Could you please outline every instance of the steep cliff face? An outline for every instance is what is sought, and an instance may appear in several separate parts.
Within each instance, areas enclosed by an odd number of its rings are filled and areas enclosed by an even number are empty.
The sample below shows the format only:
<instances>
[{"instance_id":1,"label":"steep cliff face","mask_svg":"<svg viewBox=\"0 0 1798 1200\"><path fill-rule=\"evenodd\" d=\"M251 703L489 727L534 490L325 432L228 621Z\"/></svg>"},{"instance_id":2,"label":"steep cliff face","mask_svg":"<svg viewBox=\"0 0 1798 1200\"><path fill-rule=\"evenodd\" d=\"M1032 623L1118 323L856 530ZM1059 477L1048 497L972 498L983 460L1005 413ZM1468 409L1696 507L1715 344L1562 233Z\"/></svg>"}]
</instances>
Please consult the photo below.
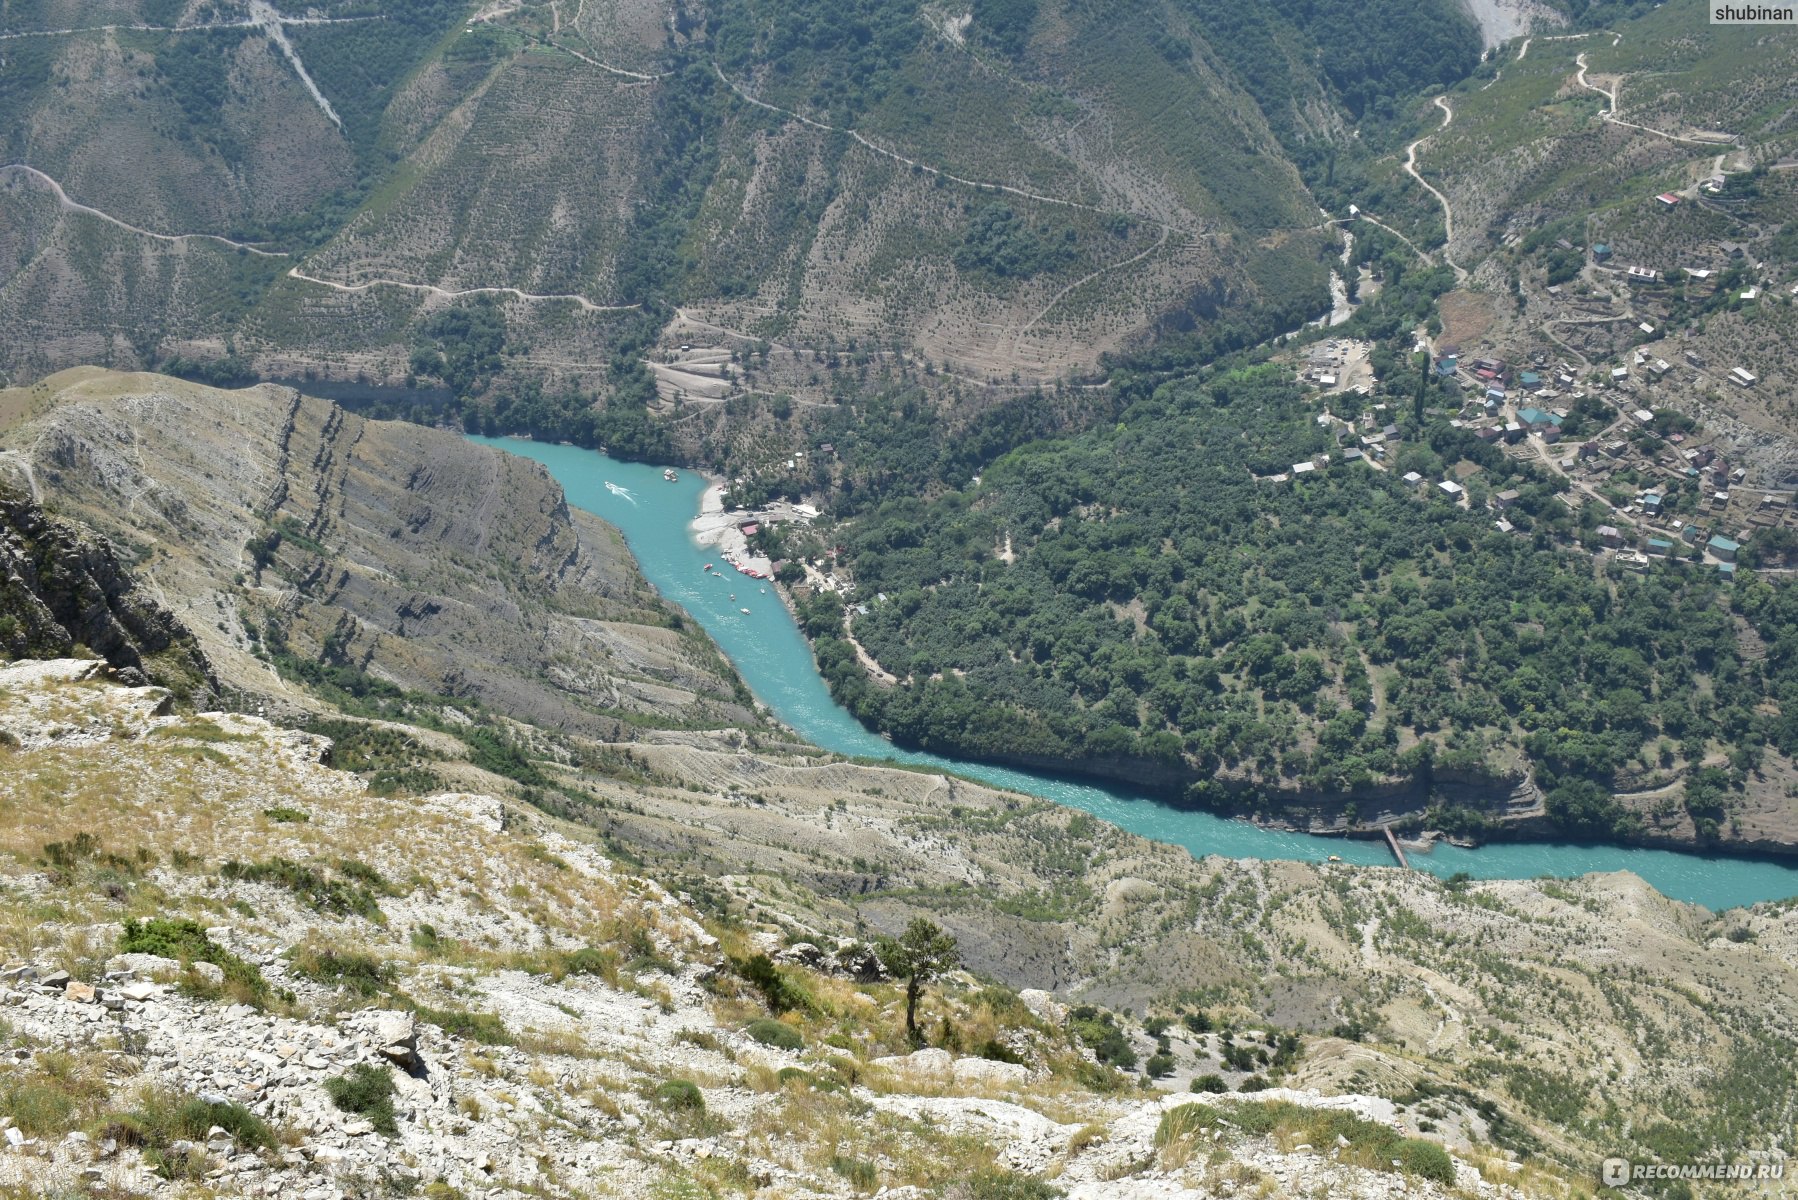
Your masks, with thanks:
<instances>
[{"instance_id":1,"label":"steep cliff face","mask_svg":"<svg viewBox=\"0 0 1798 1200\"><path fill-rule=\"evenodd\" d=\"M310 704L291 683L296 664L329 669L336 683L388 685L415 692L466 698L548 728L612 737L626 719L710 723L746 720L727 666L696 631L685 630L642 579L615 529L568 507L554 482L537 465L419 427L361 420L330 403L274 386L227 392L160 377L82 369L54 377L41 415L0 436L10 459L60 511L135 549L136 569L196 635L225 686L280 707Z\"/></svg>"},{"instance_id":2,"label":"steep cliff face","mask_svg":"<svg viewBox=\"0 0 1798 1200\"><path fill-rule=\"evenodd\" d=\"M191 633L137 582L111 543L72 523L57 519L0 479L0 656L67 655L78 645L92 649L131 683L157 682L186 699L201 699L217 688L210 667Z\"/></svg>"}]
</instances>

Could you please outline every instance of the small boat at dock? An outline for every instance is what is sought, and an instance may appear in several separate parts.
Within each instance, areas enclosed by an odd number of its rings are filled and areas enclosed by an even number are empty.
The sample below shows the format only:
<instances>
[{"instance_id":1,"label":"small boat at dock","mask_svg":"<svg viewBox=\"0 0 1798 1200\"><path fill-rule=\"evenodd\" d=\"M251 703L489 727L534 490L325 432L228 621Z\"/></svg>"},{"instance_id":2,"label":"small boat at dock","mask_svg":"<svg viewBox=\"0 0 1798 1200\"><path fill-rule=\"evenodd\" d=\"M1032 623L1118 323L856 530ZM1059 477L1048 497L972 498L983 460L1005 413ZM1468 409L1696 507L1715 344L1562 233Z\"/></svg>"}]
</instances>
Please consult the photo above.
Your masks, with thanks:
<instances>
[{"instance_id":1,"label":"small boat at dock","mask_svg":"<svg viewBox=\"0 0 1798 1200\"><path fill-rule=\"evenodd\" d=\"M676 482L679 478L678 473L672 468L665 468L662 474L664 479L669 482Z\"/></svg>"}]
</instances>

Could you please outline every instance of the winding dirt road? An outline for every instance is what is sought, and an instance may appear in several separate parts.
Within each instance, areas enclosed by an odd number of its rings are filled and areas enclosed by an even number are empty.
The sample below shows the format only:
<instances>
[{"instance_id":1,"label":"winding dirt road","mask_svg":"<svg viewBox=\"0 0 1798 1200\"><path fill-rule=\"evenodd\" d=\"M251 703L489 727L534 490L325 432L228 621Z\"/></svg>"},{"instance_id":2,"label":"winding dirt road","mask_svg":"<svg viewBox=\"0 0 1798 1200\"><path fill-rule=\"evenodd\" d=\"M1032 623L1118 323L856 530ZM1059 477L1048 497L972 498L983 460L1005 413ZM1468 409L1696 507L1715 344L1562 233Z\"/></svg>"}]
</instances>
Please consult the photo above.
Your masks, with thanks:
<instances>
[{"instance_id":1,"label":"winding dirt road","mask_svg":"<svg viewBox=\"0 0 1798 1200\"><path fill-rule=\"evenodd\" d=\"M268 258L290 258L290 254L216 235L200 233L170 234L149 230L72 199L57 180L38 169L23 163L0 165L0 176L20 176L50 191L62 209L96 219L138 236L165 243L177 244L192 240L210 241L229 248ZM382 278L355 284L343 284L308 274L296 266L287 273L291 278L340 292L355 293L381 286L387 286L449 298L486 294L509 295L526 302L573 302L584 312L601 313L633 311L641 305L601 306L577 294L537 294L510 287L481 287L458 290Z\"/></svg>"},{"instance_id":2,"label":"winding dirt road","mask_svg":"<svg viewBox=\"0 0 1798 1200\"><path fill-rule=\"evenodd\" d=\"M83 27L19 31L0 33L0 41L47 37L73 36L90 33L115 32L183 33L236 28L263 28L263 21L253 20L213 22L174 26L117 23ZM275 13L275 17L280 25L308 26L385 20L386 16L378 15L333 18L316 16L290 17Z\"/></svg>"},{"instance_id":3,"label":"winding dirt road","mask_svg":"<svg viewBox=\"0 0 1798 1200\"><path fill-rule=\"evenodd\" d=\"M633 311L642 307L638 304L612 306L598 305L577 294L533 294L511 287L480 287L457 290L445 289L435 285L411 283L389 279L379 278L356 284L345 284L312 276L295 267L287 273L291 278L346 293L356 293L379 287L391 287L453 299L473 295L509 295L526 302L572 302L585 312L602 313Z\"/></svg>"},{"instance_id":4,"label":"winding dirt road","mask_svg":"<svg viewBox=\"0 0 1798 1200\"><path fill-rule=\"evenodd\" d=\"M1447 197L1420 174L1416 166L1416 157L1419 147L1431 137L1433 133L1416 140L1407 147L1404 170L1437 200L1443 210L1445 219L1445 239L1441 254L1443 262L1452 269L1458 282L1463 281L1468 277L1468 272L1453 261L1449 249L1454 237L1453 214ZM1433 102L1443 112L1443 121L1436 132L1446 129L1454 120L1454 113L1445 96L1438 95Z\"/></svg>"},{"instance_id":5,"label":"winding dirt road","mask_svg":"<svg viewBox=\"0 0 1798 1200\"><path fill-rule=\"evenodd\" d=\"M1041 310L1018 330L1013 339L1013 352L1015 356L1019 344L1032 328L1045 319L1065 297L1087 283L1106 274L1123 269L1149 257L1164 247L1170 235L1169 229L1164 225L1160 231L1160 236L1154 244L1127 259L1101 267L1058 291Z\"/></svg>"},{"instance_id":6,"label":"winding dirt road","mask_svg":"<svg viewBox=\"0 0 1798 1200\"><path fill-rule=\"evenodd\" d=\"M81 213L137 235L163 242L180 243L190 240L207 240L263 257L280 258L291 257L284 252L273 251L217 235L199 233L179 234L166 234L148 230L122 220L100 210L72 200L57 180L37 169L21 162L0 166L0 175L21 175L45 187L53 193L60 207L68 211Z\"/></svg>"},{"instance_id":7,"label":"winding dirt road","mask_svg":"<svg viewBox=\"0 0 1798 1200\"><path fill-rule=\"evenodd\" d=\"M1121 213L1082 202L1036 193L1009 185L966 178L915 160L873 142L855 130L836 127L764 101L754 96L732 79L714 61L713 66L718 78L745 102L824 132L845 134L872 152L913 169L976 189L1011 194L1024 199L1111 216L1118 215L1148 220L1140 214ZM1157 225L1165 229L1171 228L1158 220Z\"/></svg>"},{"instance_id":8,"label":"winding dirt road","mask_svg":"<svg viewBox=\"0 0 1798 1200\"><path fill-rule=\"evenodd\" d=\"M1618 100L1618 88L1607 90L1587 80L1589 67L1586 52L1580 52L1576 57L1577 72L1576 79L1581 87L1597 93L1605 98L1608 106L1600 115L1603 121L1637 130L1677 143L1700 146L1714 149L1722 145L1738 145L1740 140L1737 135L1723 135L1719 138L1697 138L1675 134L1621 119L1617 114Z\"/></svg>"}]
</instances>

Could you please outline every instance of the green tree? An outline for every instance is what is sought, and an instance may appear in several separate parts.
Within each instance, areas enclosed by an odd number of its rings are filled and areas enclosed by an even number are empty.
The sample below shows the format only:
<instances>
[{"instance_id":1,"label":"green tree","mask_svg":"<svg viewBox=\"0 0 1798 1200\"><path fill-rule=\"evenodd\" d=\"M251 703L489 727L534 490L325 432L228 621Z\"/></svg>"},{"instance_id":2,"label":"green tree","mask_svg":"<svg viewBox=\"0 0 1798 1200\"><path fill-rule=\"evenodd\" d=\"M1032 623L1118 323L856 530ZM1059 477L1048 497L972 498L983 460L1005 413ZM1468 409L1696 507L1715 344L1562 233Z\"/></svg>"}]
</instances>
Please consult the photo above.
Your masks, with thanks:
<instances>
[{"instance_id":1,"label":"green tree","mask_svg":"<svg viewBox=\"0 0 1798 1200\"><path fill-rule=\"evenodd\" d=\"M927 918L915 917L899 939L881 938L878 943L878 954L887 969L906 982L906 1019L908 1035L914 1043L921 1040L916 1021L916 1008L924 987L933 979L960 964L957 940Z\"/></svg>"}]
</instances>

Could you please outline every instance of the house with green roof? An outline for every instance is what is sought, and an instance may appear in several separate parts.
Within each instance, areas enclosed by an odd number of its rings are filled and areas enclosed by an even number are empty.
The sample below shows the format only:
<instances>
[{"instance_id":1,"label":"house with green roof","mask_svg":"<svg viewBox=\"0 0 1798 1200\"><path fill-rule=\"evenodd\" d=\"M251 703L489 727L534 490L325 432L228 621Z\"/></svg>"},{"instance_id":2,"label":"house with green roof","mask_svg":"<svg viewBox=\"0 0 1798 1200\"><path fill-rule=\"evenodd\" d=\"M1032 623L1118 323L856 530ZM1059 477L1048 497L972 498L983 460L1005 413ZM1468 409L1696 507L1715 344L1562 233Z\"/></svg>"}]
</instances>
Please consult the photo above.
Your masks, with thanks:
<instances>
[{"instance_id":1,"label":"house with green roof","mask_svg":"<svg viewBox=\"0 0 1798 1200\"><path fill-rule=\"evenodd\" d=\"M1722 535L1718 534L1711 537L1706 544L1706 550L1725 564L1734 564L1740 544Z\"/></svg>"}]
</instances>

